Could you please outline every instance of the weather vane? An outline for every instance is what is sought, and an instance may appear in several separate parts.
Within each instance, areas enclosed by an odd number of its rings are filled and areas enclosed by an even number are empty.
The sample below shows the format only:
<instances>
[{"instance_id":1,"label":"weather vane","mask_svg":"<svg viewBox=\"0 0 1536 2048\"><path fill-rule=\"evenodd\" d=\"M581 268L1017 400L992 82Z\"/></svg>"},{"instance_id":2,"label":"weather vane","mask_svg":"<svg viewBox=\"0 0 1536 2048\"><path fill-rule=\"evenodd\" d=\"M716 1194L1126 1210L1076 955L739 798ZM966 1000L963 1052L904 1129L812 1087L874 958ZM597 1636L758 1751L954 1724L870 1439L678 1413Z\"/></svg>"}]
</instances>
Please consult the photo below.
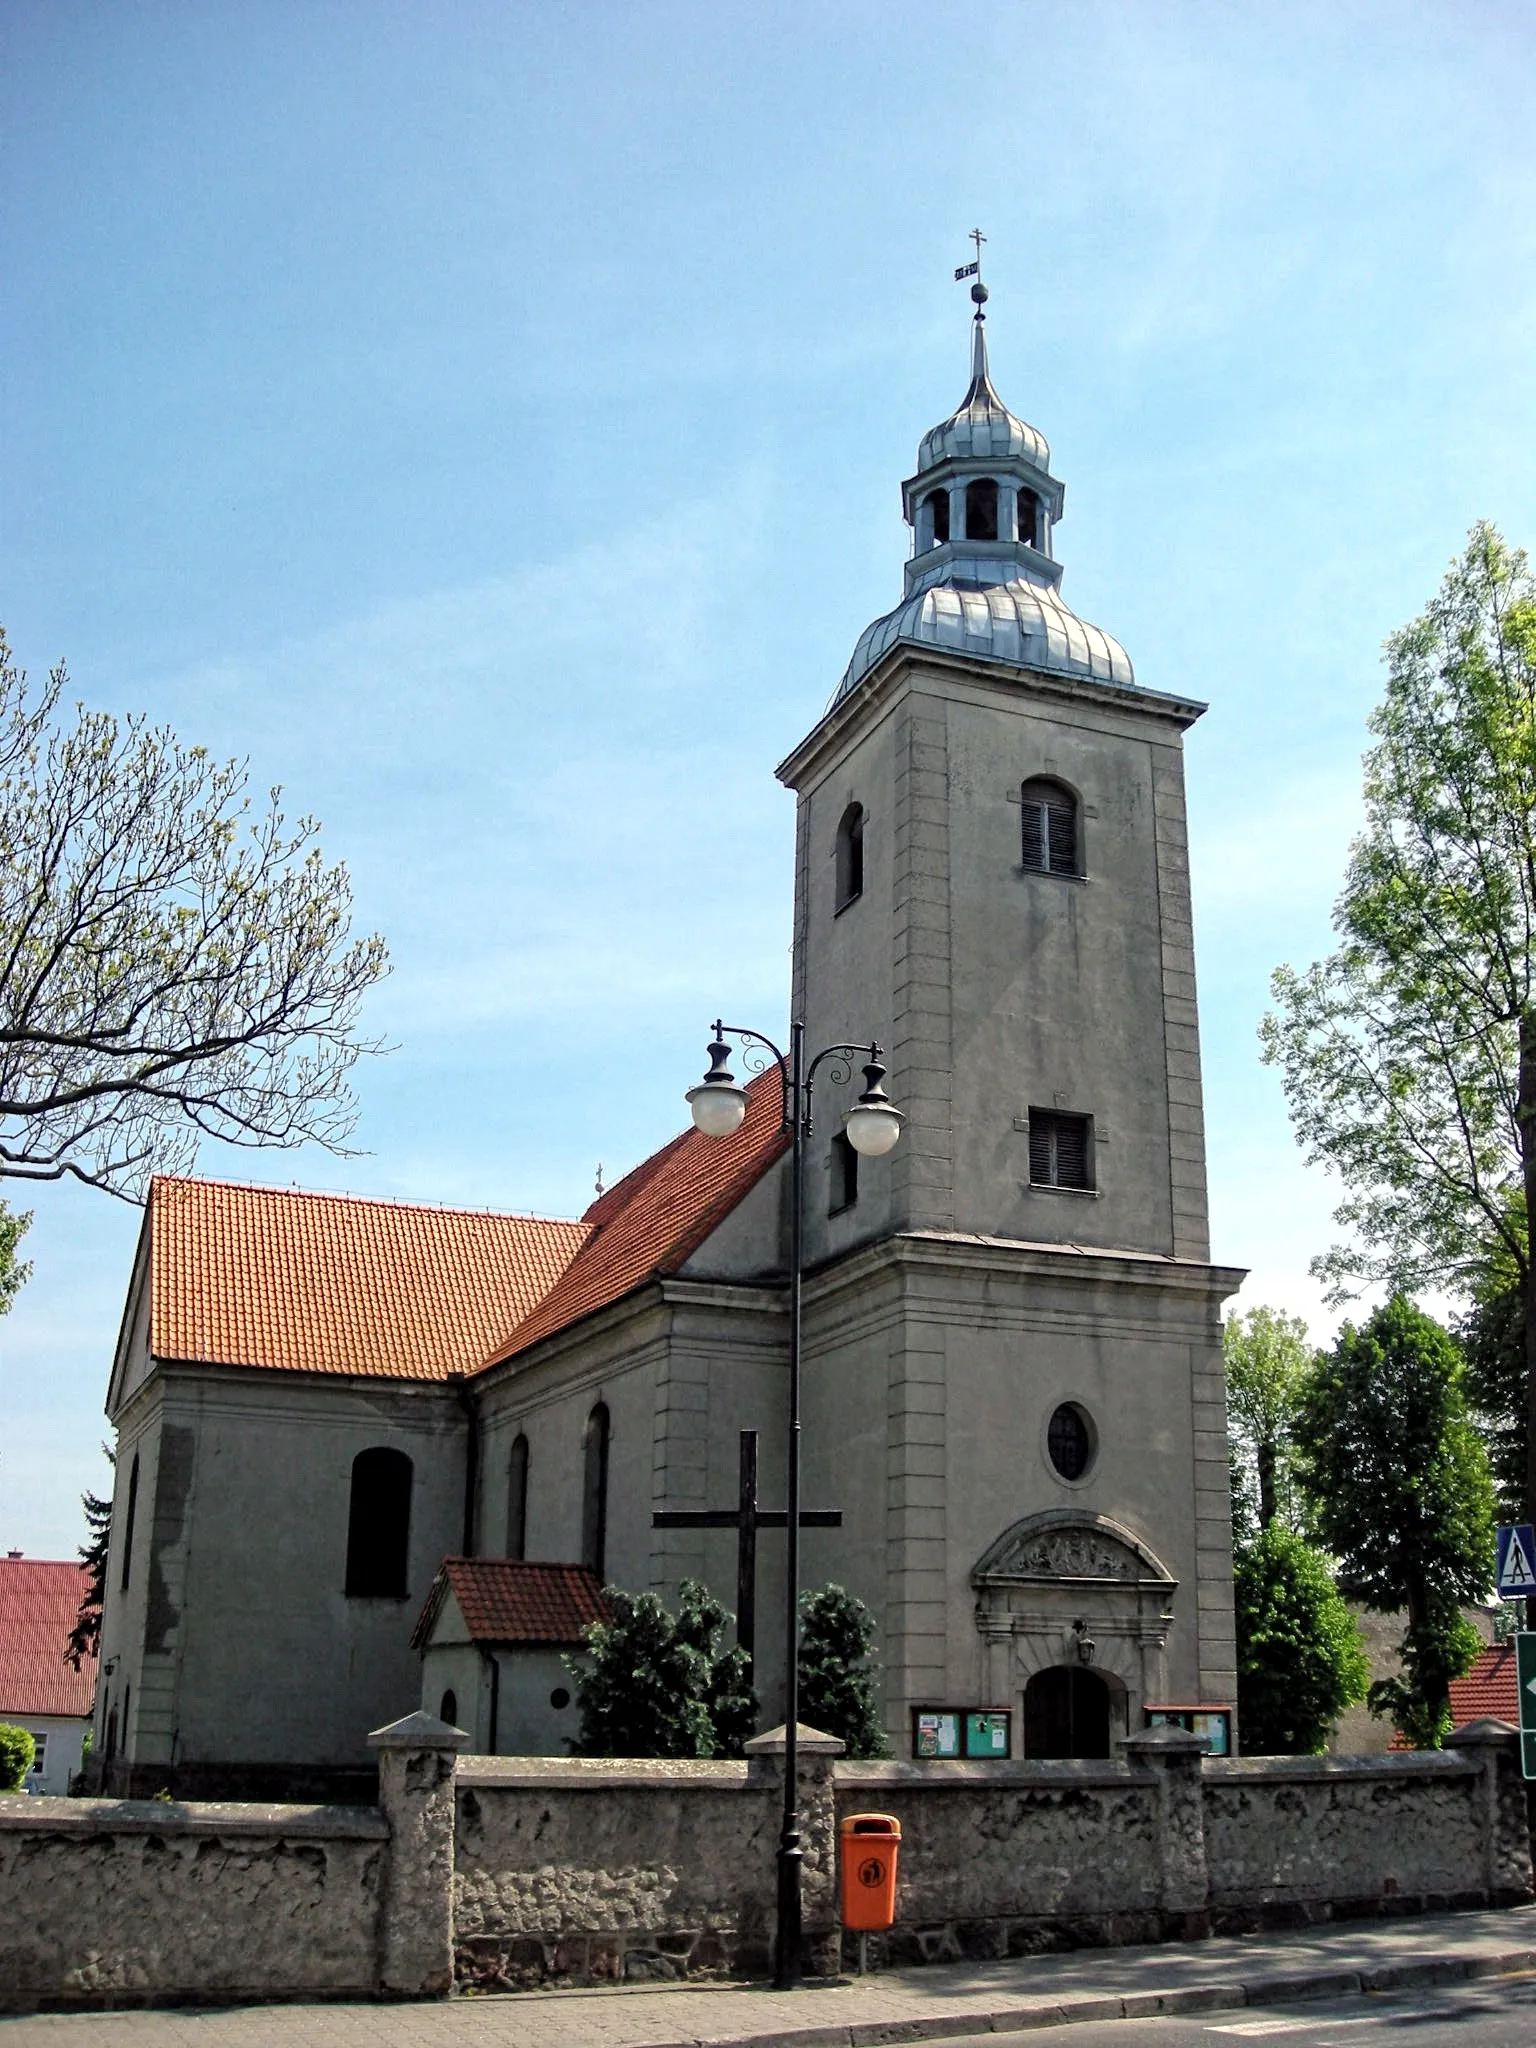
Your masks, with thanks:
<instances>
[{"instance_id":1,"label":"weather vane","mask_svg":"<svg viewBox=\"0 0 1536 2048\"><path fill-rule=\"evenodd\" d=\"M972 277L976 280L971 289L971 297L978 309L977 317L982 318L980 310L989 296L987 289L981 279L981 249L987 238L980 229L972 229L969 236L973 243L976 253L974 260L955 269L954 278L958 282Z\"/></svg>"}]
</instances>

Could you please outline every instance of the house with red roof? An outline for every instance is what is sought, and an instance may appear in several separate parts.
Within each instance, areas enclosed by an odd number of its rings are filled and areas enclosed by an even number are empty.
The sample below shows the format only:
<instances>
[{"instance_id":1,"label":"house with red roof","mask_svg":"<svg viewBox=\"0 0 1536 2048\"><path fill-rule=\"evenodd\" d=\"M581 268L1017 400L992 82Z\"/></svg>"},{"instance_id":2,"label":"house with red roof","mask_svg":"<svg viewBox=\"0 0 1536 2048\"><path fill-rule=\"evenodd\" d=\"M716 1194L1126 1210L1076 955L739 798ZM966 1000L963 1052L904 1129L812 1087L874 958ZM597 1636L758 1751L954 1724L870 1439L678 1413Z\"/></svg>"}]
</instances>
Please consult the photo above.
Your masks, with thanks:
<instances>
[{"instance_id":1,"label":"house with red roof","mask_svg":"<svg viewBox=\"0 0 1536 2048\"><path fill-rule=\"evenodd\" d=\"M96 1660L92 1655L73 1662L66 1651L90 1577L78 1562L32 1559L13 1551L0 1560L0 1721L25 1728L34 1739L34 1758L25 1789L30 1792L66 1794L72 1777L81 1770L84 1738L90 1728L96 1680Z\"/></svg>"},{"instance_id":2,"label":"house with red roof","mask_svg":"<svg viewBox=\"0 0 1536 2048\"><path fill-rule=\"evenodd\" d=\"M1005 407L991 378L979 300L961 405L923 437L900 500L912 539L898 603L865 631L827 709L776 770L797 801L790 1005L813 1053L880 1043L904 1129L888 1157L859 1156L842 1126L859 1086L853 1054L820 1065L804 1151L803 1502L823 1516L803 1537L803 1583L841 1582L878 1621L887 1726L899 1754L946 1741L983 1708L991 1754L1097 1757L1169 1700L1231 1706L1236 1689L1220 1308L1243 1275L1210 1261L1182 742L1204 706L1138 682L1125 649L1065 603L1055 537L1065 502L1043 435ZM735 1606L742 1436L756 1443L759 1506L784 1514L791 1185L781 1077L770 1056L730 1136L684 1129L574 1219L473 1212L186 1178L157 1178L150 1192L107 1399L118 1448L97 1729L101 1779L117 1789L293 1795L366 1783L369 1728L447 1696L477 1743L564 1743L546 1593L568 1632L604 1583L673 1597L694 1576ZM786 1545L767 1524L755 1560L758 1615L782 1612ZM766 1720L783 1710L782 1646L763 1629L754 1670Z\"/></svg>"}]
</instances>

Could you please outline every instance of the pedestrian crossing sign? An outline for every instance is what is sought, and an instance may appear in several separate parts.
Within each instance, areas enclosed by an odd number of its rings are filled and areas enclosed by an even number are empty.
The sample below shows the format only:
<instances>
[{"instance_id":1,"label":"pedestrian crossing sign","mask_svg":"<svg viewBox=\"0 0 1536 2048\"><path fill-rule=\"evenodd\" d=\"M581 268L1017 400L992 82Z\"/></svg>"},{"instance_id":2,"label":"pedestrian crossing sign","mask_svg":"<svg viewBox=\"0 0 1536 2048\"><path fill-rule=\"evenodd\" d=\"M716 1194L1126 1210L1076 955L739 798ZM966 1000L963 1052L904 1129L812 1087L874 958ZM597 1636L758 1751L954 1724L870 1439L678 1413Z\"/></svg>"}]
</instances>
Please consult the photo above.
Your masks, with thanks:
<instances>
[{"instance_id":1,"label":"pedestrian crossing sign","mask_svg":"<svg viewBox=\"0 0 1536 2048\"><path fill-rule=\"evenodd\" d=\"M1499 1525L1496 1531L1496 1587L1501 1594L1517 1596L1536 1596L1536 1532L1530 1524Z\"/></svg>"}]
</instances>

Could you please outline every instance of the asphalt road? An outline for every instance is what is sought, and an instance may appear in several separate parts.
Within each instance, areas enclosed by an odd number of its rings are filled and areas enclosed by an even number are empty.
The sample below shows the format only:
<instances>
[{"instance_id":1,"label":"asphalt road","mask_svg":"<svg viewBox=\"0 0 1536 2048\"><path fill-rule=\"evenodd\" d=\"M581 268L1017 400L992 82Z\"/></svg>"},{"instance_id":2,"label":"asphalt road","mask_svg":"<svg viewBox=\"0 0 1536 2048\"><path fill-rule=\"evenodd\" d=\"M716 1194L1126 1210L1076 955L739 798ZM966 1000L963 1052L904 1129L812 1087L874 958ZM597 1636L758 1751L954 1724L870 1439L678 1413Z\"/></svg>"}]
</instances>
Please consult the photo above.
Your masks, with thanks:
<instances>
[{"instance_id":1,"label":"asphalt road","mask_svg":"<svg viewBox=\"0 0 1536 2048\"><path fill-rule=\"evenodd\" d=\"M1147 2020L1122 2020L1051 2028L1048 2036L1053 2048L1247 2048L1247 2044L1275 2042L1278 2048L1536 2048L1536 1975L1482 1981L1475 1985L1392 1995L1370 1994L1341 2001L1308 2002L1271 2008ZM929 2048L975 2048L975 2035L931 2044ZM1033 2036L1010 2037L1022 2043Z\"/></svg>"}]
</instances>

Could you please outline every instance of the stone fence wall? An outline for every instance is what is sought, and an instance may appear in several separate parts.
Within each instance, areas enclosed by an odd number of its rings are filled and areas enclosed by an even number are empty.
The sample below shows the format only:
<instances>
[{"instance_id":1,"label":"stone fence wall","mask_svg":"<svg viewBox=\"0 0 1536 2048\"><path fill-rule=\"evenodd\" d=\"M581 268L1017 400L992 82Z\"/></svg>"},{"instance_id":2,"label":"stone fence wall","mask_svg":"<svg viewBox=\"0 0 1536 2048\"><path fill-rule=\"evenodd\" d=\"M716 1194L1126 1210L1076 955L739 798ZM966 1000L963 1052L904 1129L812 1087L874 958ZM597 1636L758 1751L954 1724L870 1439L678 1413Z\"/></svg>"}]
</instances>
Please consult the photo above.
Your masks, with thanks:
<instances>
[{"instance_id":1,"label":"stone fence wall","mask_svg":"<svg viewBox=\"0 0 1536 2048\"><path fill-rule=\"evenodd\" d=\"M782 1738L761 1737L741 1764L454 1757L461 1733L418 1713L381 1732L378 1808L176 1804L0 1797L0 2007L355 1996L443 1996L456 1982L483 1989L762 1972L768 1961L782 1792ZM1514 1731L1480 1722L1439 1755L1209 1761L1182 1731L1161 1728L1130 1739L1118 1763L836 1763L837 1745L806 1731L800 1747L807 1967L824 1973L839 1966L835 1824L851 1811L890 1812L903 1824L896 1926L870 1940L873 1964L1004 1955L1373 1914L1527 1901L1532 1895L1531 1837Z\"/></svg>"}]
</instances>

